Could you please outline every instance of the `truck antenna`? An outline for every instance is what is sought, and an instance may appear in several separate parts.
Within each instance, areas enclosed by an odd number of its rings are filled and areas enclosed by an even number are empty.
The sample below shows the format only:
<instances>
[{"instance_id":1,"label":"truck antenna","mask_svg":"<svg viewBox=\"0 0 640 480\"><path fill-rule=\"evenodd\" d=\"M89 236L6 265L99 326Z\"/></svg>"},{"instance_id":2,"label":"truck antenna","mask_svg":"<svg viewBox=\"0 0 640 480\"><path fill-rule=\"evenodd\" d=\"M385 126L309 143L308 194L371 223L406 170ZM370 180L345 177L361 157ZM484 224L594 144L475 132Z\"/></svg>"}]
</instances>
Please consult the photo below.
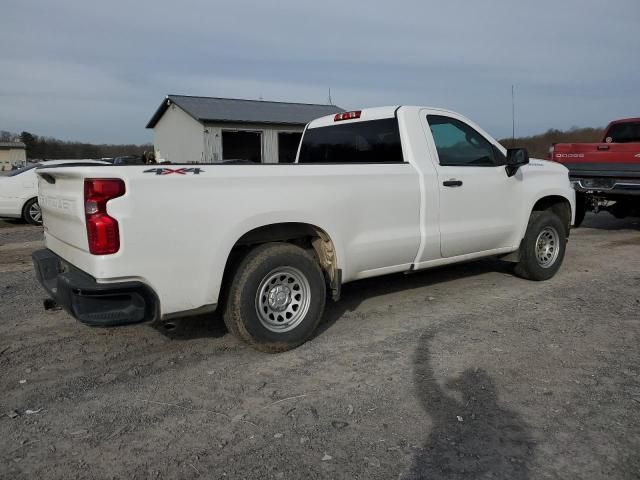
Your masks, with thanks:
<instances>
[{"instance_id":1,"label":"truck antenna","mask_svg":"<svg viewBox=\"0 0 640 480\"><path fill-rule=\"evenodd\" d=\"M331 94L331 89L329 86L328 93L328 103L329 105L333 105Z\"/></svg>"},{"instance_id":2,"label":"truck antenna","mask_svg":"<svg viewBox=\"0 0 640 480\"><path fill-rule=\"evenodd\" d=\"M512 110L512 147L515 147L515 89L513 83L511 87Z\"/></svg>"}]
</instances>

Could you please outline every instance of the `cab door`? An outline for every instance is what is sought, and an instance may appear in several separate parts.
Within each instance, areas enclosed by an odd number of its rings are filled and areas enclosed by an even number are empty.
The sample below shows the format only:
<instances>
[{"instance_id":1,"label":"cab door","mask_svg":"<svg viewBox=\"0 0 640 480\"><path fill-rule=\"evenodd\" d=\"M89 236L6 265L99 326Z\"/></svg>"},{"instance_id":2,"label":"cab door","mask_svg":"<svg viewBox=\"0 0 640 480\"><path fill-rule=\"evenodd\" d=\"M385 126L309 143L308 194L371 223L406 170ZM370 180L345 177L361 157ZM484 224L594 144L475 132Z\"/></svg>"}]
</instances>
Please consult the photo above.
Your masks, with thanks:
<instances>
[{"instance_id":1,"label":"cab door","mask_svg":"<svg viewBox=\"0 0 640 480\"><path fill-rule=\"evenodd\" d=\"M518 227L522 198L522 175L508 176L505 167L505 157L500 148L461 118L439 112L426 115L426 124L437 171L440 204L439 219L442 257L450 257L493 250L513 246Z\"/></svg>"}]
</instances>

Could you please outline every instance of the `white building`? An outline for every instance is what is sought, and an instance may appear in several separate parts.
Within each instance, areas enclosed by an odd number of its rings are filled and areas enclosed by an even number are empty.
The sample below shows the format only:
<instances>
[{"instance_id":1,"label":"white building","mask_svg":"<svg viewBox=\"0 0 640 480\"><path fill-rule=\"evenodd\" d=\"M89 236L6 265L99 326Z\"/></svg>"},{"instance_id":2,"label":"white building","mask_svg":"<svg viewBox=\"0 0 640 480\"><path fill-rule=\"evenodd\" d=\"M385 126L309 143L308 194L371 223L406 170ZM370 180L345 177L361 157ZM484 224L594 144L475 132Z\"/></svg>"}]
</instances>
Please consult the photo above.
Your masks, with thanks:
<instances>
[{"instance_id":1,"label":"white building","mask_svg":"<svg viewBox=\"0 0 640 480\"><path fill-rule=\"evenodd\" d=\"M4 171L11 170L13 165L24 165L26 161L26 147L24 143L20 142L0 142L0 171Z\"/></svg>"},{"instance_id":2,"label":"white building","mask_svg":"<svg viewBox=\"0 0 640 480\"><path fill-rule=\"evenodd\" d=\"M284 163L294 161L302 131L309 121L322 116L342 112L341 108L331 105L321 105L174 95L168 95L146 126L154 130L154 145L156 158L176 163L200 162L207 163L216 163L228 160L248 160L265 163Z\"/></svg>"}]
</instances>

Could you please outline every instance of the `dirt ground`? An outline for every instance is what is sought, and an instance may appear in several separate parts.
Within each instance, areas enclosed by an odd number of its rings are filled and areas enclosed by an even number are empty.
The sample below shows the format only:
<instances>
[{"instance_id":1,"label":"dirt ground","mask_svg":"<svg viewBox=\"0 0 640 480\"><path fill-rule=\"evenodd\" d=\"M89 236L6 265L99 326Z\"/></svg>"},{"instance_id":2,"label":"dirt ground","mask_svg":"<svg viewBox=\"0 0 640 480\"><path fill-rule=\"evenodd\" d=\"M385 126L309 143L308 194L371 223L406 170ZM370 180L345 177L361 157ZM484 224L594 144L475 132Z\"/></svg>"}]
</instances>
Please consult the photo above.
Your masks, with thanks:
<instances>
[{"instance_id":1,"label":"dirt ground","mask_svg":"<svg viewBox=\"0 0 640 480\"><path fill-rule=\"evenodd\" d=\"M533 283L513 277L506 262L487 260L411 275L396 275L345 285L341 302L329 305L325 322L313 340L294 351L276 355L259 354L230 337L219 322L203 318L180 320L171 332L142 325L105 329L84 327L62 311L42 310L43 291L36 283L28 255L41 245L42 230L9 222L0 231L0 478L110 478L411 479L415 478L604 479L640 478L640 221L588 216L584 228L573 231L561 273L546 283Z\"/></svg>"}]
</instances>

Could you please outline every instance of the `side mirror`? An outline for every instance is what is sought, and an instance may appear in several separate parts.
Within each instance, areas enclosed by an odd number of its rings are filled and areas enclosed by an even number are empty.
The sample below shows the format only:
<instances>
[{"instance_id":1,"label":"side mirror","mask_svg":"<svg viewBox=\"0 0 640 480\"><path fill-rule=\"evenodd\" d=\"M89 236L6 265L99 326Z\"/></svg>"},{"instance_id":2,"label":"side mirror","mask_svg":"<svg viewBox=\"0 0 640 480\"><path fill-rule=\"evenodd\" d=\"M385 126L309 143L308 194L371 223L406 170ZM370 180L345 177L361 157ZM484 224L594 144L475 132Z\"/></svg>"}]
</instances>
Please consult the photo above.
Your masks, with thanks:
<instances>
[{"instance_id":1,"label":"side mirror","mask_svg":"<svg viewBox=\"0 0 640 480\"><path fill-rule=\"evenodd\" d=\"M517 170L523 165L529 164L529 158L528 151L524 148L514 148L507 150L506 171L508 176L510 177L516 174Z\"/></svg>"}]
</instances>

